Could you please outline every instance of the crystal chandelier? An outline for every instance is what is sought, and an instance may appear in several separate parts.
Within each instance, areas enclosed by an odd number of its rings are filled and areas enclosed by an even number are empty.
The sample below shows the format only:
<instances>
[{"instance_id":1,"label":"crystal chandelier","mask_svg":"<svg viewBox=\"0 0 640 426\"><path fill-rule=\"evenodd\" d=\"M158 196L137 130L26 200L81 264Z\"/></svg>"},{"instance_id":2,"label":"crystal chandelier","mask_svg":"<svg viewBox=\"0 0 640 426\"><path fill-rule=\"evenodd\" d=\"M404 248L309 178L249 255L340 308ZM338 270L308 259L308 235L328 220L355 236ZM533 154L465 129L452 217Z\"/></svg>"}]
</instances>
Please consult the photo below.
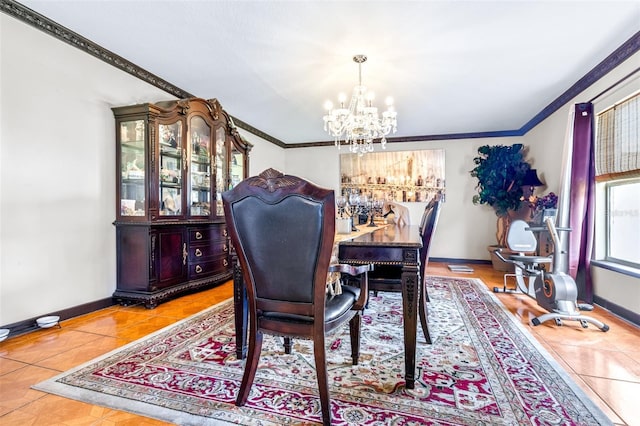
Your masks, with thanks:
<instances>
[{"instance_id":1,"label":"crystal chandelier","mask_svg":"<svg viewBox=\"0 0 640 426\"><path fill-rule=\"evenodd\" d=\"M386 142L386 137L391 131L396 132L397 128L397 114L393 107L393 99L389 97L386 101L387 110L382 113L382 119L378 114L378 109L372 105L374 94L366 91L366 87L362 85L362 65L368 58L364 55L357 55L352 58L358 64L359 74L358 84L355 88L348 108L345 107L346 95L340 93L339 98L340 107L334 109L333 104L329 101L324 105L328 112L324 116L324 129L335 138L335 143L339 150L342 142L349 145L350 152L362 155L373 150L374 139L379 138L384 150Z\"/></svg>"}]
</instances>

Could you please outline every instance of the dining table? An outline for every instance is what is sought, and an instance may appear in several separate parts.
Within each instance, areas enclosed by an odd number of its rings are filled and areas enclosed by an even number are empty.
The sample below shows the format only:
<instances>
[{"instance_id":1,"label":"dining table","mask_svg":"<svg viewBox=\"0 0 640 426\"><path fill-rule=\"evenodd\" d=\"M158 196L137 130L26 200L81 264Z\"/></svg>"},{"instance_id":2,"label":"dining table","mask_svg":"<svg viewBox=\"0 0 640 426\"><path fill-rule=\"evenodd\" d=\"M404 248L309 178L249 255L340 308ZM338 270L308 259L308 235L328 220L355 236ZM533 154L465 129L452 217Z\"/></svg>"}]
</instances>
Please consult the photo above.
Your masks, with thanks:
<instances>
[{"instance_id":1,"label":"dining table","mask_svg":"<svg viewBox=\"0 0 640 426\"><path fill-rule=\"evenodd\" d=\"M338 250L338 262L353 265L371 264L375 265L394 265L401 268L402 297L405 370L405 385L409 390L414 388L416 378L415 374L419 292L420 272L419 273L420 260L419 251L423 247L418 226L410 225L401 226L390 224L380 224L373 227L363 226L348 234L337 234L335 239ZM245 284L239 262L234 258L234 317L236 333L236 357L243 360L246 356L247 347L248 303Z\"/></svg>"}]
</instances>

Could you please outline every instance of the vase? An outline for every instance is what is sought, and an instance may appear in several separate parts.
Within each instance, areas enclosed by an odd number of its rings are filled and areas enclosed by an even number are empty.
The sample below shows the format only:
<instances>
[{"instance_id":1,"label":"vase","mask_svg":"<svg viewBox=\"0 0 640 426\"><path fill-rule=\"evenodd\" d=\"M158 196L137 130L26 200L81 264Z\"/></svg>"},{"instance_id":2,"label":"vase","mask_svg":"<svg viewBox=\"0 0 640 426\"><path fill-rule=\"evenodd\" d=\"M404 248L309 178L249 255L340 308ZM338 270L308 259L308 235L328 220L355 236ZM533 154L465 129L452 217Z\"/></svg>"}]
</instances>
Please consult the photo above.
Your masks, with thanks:
<instances>
[{"instance_id":1,"label":"vase","mask_svg":"<svg viewBox=\"0 0 640 426\"><path fill-rule=\"evenodd\" d=\"M545 223L546 218L549 217L553 218L554 224L556 221L557 213L557 209L544 209L543 211L542 209L541 221L540 223L544 225Z\"/></svg>"},{"instance_id":2,"label":"vase","mask_svg":"<svg viewBox=\"0 0 640 426\"><path fill-rule=\"evenodd\" d=\"M532 212L531 219L529 222L529 223L538 225L542 224L542 217L543 211L541 210L533 210Z\"/></svg>"}]
</instances>

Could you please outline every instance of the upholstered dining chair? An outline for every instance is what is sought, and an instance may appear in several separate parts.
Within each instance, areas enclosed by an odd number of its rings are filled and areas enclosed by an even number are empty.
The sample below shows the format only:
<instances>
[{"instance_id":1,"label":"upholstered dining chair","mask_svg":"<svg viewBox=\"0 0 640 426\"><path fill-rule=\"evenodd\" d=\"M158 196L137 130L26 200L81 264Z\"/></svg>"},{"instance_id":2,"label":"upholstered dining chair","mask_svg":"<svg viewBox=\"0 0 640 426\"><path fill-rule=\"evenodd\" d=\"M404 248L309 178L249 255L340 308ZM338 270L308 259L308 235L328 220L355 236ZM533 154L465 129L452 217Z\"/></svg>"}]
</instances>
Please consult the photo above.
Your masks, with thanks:
<instances>
[{"instance_id":1,"label":"upholstered dining chair","mask_svg":"<svg viewBox=\"0 0 640 426\"><path fill-rule=\"evenodd\" d=\"M422 216L421 222L419 228L419 232L422 238L423 247L420 251L420 274L423 284L426 279L426 268L428 264L432 238L435 232L439 217L442 200L442 193L437 193L426 206ZM429 298L427 288L425 283L424 288L424 300L429 302Z\"/></svg>"},{"instance_id":2,"label":"upholstered dining chair","mask_svg":"<svg viewBox=\"0 0 640 426\"><path fill-rule=\"evenodd\" d=\"M431 243L438 222L442 200L442 196L438 192L429 202L426 206L421 219L419 230L422 241L422 247L419 252L420 254L419 316L423 333L428 344L432 343L428 327L428 310L427 303L429 300L426 282L426 267L428 263ZM369 290L376 292L402 292L402 267L393 265L376 266L378 267L369 275Z\"/></svg>"},{"instance_id":3,"label":"upholstered dining chair","mask_svg":"<svg viewBox=\"0 0 640 426\"><path fill-rule=\"evenodd\" d=\"M330 265L335 235L335 191L322 188L296 176L286 175L274 169L267 169L259 175L244 180L234 188L222 194L226 222L231 241L237 253L247 290L249 310L249 345L245 368L236 403L240 407L247 401L259 362L264 334L283 336L288 343L292 337L312 339L323 424L331 425L331 413L325 350L325 333L333 332L348 321L351 341L352 363L357 366L359 356L361 316L367 299L367 275L371 266ZM359 287L343 284L341 294L328 294L326 290L328 271L337 271L359 277Z\"/></svg>"}]
</instances>

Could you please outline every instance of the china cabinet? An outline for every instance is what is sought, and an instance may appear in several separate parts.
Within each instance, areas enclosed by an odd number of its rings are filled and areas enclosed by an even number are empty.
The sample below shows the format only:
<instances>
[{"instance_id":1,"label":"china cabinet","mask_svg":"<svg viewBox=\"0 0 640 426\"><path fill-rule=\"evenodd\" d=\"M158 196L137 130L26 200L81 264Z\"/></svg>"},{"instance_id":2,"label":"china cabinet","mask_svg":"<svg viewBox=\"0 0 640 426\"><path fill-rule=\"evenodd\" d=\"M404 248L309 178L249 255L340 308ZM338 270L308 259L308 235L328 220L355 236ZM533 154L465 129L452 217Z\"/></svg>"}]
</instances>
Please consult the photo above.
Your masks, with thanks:
<instances>
[{"instance_id":1,"label":"china cabinet","mask_svg":"<svg viewBox=\"0 0 640 426\"><path fill-rule=\"evenodd\" d=\"M117 288L112 296L122 304L141 303L150 308L175 295L226 281L232 277L231 262L221 197L221 193L233 187L247 176L250 144L242 139L229 116L217 100L191 99L161 102L113 108L116 127L116 204Z\"/></svg>"}]
</instances>

